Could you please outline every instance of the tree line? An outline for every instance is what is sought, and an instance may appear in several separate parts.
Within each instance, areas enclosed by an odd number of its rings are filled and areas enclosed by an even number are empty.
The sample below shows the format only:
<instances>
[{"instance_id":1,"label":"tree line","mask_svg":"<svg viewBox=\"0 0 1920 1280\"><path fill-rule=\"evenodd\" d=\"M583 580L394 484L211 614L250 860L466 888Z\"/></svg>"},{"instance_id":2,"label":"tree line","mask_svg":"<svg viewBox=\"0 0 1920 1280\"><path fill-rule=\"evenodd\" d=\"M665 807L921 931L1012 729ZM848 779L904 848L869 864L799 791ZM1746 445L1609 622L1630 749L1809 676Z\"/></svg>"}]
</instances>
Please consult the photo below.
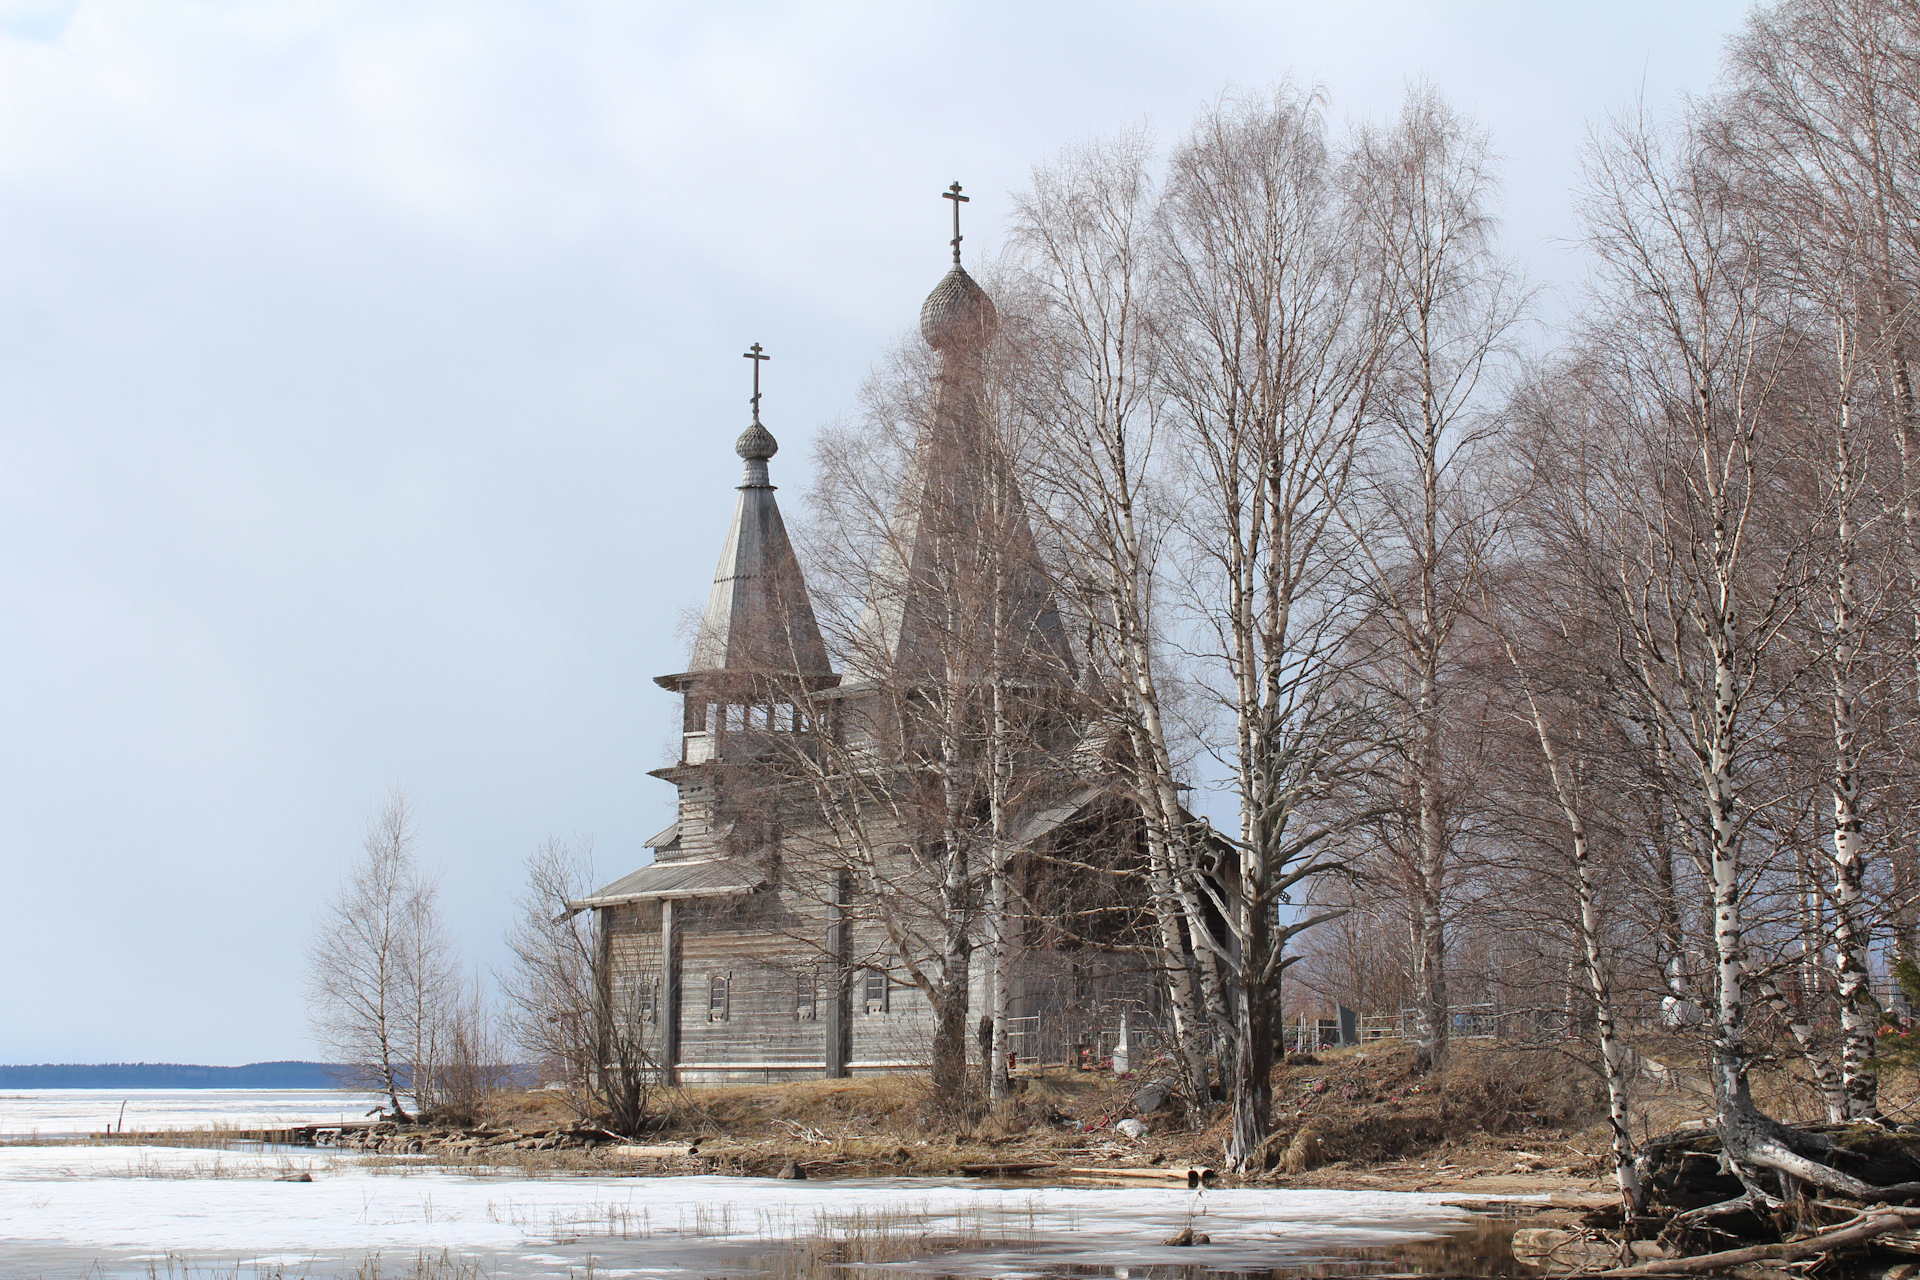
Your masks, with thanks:
<instances>
[{"instance_id":1,"label":"tree line","mask_svg":"<svg viewBox=\"0 0 1920 1280\"><path fill-rule=\"evenodd\" d=\"M1920 422L1911 369L1920 269L1920 7L1902 0L1791 0L1756 9L1727 47L1720 88L1664 117L1632 109L1591 131L1575 203L1590 277L1555 325L1497 237L1494 141L1431 85L1412 87L1395 119L1335 129L1324 93L1295 85L1220 100L1164 149L1142 129L1065 150L1014 196L1008 250L985 277L998 309L942 361L908 344L873 374L857 414L822 435L803 551L834 649L885 694L885 714L790 756L784 784L808 790L829 836L810 855L857 885L901 972L936 1008L935 1071L964 1090L972 950L990 954L984 1090L1004 1098L1007 938L1051 890L1014 869L1015 826L1087 745L1061 725L1097 723L1144 856L1136 867L1060 867L1088 883L1124 875L1139 918L1109 929L1107 901L1047 929L1150 956L1171 1009L1171 1053L1199 1110L1222 1088L1233 1112L1227 1162L1248 1171L1271 1157L1271 1074L1288 990L1406 1012L1420 1065L1444 1064L1458 1006L1490 1000L1559 1006L1609 1090L1622 1188L1633 1184L1633 1039L1710 1062L1720 1135L1734 1165L1858 1195L1820 1147L1759 1112L1750 1077L1787 1054L1833 1120L1874 1120L1886 1018L1875 975L1914 971L1920 862L1914 726L1920 703ZM518 995L522 1035L573 1066L583 1105L604 1109L610 1011L594 1006L591 939L576 916L528 911ZM424 1080L415 880L370 878L351 900L393 904L395 1001L351 1006L393 1037L353 1041L399 1109L397 1079ZM914 580L936 584L893 633L877 633L862 603ZM929 449L966 450L966 484L926 497ZM786 690L794 727L842 715L817 685ZM929 443L926 427L965 385L967 433ZM1191 787L1214 783L1234 810L1218 829L1194 816ZM328 930L365 952L384 936L342 918ZM909 493L937 527L905 531L896 517ZM1038 557L1052 616L1021 577ZM919 871L879 873L903 846Z\"/></svg>"},{"instance_id":2,"label":"tree line","mask_svg":"<svg viewBox=\"0 0 1920 1280\"><path fill-rule=\"evenodd\" d=\"M1015 196L1009 249L988 277L1000 314L979 360L980 410L1034 521L1080 664L1076 689L1125 739L1126 794L1144 829L1146 890L1181 1058L1196 1099L1225 1083L1234 1113L1229 1162L1254 1168L1273 1129L1267 1086L1288 969L1310 995L1405 1010L1421 1066L1444 1062L1456 1007L1485 1000L1546 1002L1572 1014L1611 1093L1623 1179L1631 1179L1629 1019L1708 1056L1729 1152L1816 1182L1832 1171L1782 1138L1752 1105L1749 1074L1784 1046L1834 1120L1877 1117L1877 1040L1891 1013L1873 978L1914 964L1917 876L1913 728L1920 701L1920 537L1912 357L1920 249L1920 8L1891 0L1798 0L1757 9L1728 45L1720 88L1664 117L1633 109L1591 131L1575 201L1590 277L1555 326L1496 236L1497 175L1490 136L1429 85L1412 88L1395 120L1334 130L1323 93L1294 86L1221 100L1166 149L1138 130L1066 150ZM939 379L911 346L874 375L862 412L821 443L809 552L830 600L867 601ZM993 521L969 520L971 569L945 574L954 616L982 613L1023 552ZM1034 777L1043 735L983 713L950 720L978 726L976 790ZM990 704L1027 637L995 626L999 651L945 663L954 691L923 705ZM994 806L981 806L978 913L997 929ZM1194 819L1182 795L1219 778L1238 813L1219 832ZM859 618L837 623L843 651L860 644Z\"/></svg>"}]
</instances>

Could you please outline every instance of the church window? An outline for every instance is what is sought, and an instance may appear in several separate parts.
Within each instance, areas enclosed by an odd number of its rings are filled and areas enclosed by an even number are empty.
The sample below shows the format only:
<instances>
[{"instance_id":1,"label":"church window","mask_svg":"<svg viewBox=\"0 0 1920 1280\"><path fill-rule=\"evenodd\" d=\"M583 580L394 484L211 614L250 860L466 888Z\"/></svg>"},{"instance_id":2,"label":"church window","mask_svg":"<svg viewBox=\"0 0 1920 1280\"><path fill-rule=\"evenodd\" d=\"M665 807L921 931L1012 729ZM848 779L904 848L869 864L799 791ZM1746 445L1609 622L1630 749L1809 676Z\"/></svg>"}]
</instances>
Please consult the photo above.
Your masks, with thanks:
<instances>
[{"instance_id":1,"label":"church window","mask_svg":"<svg viewBox=\"0 0 1920 1280\"><path fill-rule=\"evenodd\" d=\"M719 729L719 717L722 708L718 703L708 702L704 704L704 724L706 732L713 733Z\"/></svg>"},{"instance_id":2,"label":"church window","mask_svg":"<svg viewBox=\"0 0 1920 1280\"><path fill-rule=\"evenodd\" d=\"M685 702L683 720L683 731L691 733L699 732L707 726L707 704L705 699L694 697L688 697Z\"/></svg>"},{"instance_id":3,"label":"church window","mask_svg":"<svg viewBox=\"0 0 1920 1280\"><path fill-rule=\"evenodd\" d=\"M891 983L887 974L880 969L870 968L866 972L864 987L864 1008L866 1013L873 1014L886 1013L889 1008L889 1000Z\"/></svg>"},{"instance_id":4,"label":"church window","mask_svg":"<svg viewBox=\"0 0 1920 1280\"><path fill-rule=\"evenodd\" d=\"M655 984L650 984L638 994L638 1014L641 1022L651 1024L657 1022L657 994Z\"/></svg>"},{"instance_id":5,"label":"church window","mask_svg":"<svg viewBox=\"0 0 1920 1280\"><path fill-rule=\"evenodd\" d=\"M796 975L796 1020L802 1022L811 1022L817 1020L817 985L813 974L804 973Z\"/></svg>"},{"instance_id":6,"label":"church window","mask_svg":"<svg viewBox=\"0 0 1920 1280\"><path fill-rule=\"evenodd\" d=\"M724 1022L729 1020L730 1010L730 974L714 974L709 978L708 1022Z\"/></svg>"}]
</instances>

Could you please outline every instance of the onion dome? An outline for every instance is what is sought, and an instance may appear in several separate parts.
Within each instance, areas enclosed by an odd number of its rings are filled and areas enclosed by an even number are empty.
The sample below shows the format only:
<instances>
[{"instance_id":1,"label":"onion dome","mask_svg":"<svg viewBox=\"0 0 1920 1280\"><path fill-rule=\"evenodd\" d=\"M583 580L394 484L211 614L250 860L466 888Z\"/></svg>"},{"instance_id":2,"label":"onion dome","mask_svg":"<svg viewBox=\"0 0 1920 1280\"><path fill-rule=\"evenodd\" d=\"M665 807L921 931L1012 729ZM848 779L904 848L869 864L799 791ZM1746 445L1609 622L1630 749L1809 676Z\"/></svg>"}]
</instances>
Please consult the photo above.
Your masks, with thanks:
<instances>
[{"instance_id":1,"label":"onion dome","mask_svg":"<svg viewBox=\"0 0 1920 1280\"><path fill-rule=\"evenodd\" d=\"M765 461L776 454L779 447L774 435L756 418L737 440L735 448L737 455L747 461Z\"/></svg>"},{"instance_id":2,"label":"onion dome","mask_svg":"<svg viewBox=\"0 0 1920 1280\"><path fill-rule=\"evenodd\" d=\"M770 487L768 460L779 450L774 435L758 420L757 411L754 420L736 441L735 451L745 462L744 485L748 487Z\"/></svg>"},{"instance_id":3,"label":"onion dome","mask_svg":"<svg viewBox=\"0 0 1920 1280\"><path fill-rule=\"evenodd\" d=\"M957 345L977 345L990 337L997 326L997 312L989 296L957 262L923 302L920 320L923 337L934 349L943 351Z\"/></svg>"}]
</instances>

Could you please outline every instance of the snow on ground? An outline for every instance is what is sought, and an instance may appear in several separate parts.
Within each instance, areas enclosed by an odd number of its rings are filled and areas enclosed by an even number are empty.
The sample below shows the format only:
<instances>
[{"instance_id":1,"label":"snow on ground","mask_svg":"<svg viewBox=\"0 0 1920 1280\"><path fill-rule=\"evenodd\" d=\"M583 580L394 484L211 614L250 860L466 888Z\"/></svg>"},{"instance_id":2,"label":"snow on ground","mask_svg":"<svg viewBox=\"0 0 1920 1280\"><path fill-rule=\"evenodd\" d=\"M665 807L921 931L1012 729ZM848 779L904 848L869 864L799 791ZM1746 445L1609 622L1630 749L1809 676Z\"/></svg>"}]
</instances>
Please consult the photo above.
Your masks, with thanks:
<instances>
[{"instance_id":1,"label":"snow on ground","mask_svg":"<svg viewBox=\"0 0 1920 1280\"><path fill-rule=\"evenodd\" d=\"M125 1103L124 1128L132 1133L220 1127L254 1129L309 1122L360 1118L376 1104L371 1094L325 1090L188 1089L182 1090L111 1090L71 1089L0 1091L0 1137L97 1133L118 1125Z\"/></svg>"},{"instance_id":2,"label":"snow on ground","mask_svg":"<svg viewBox=\"0 0 1920 1280\"><path fill-rule=\"evenodd\" d=\"M1177 1261L1216 1267L1419 1238L1460 1226L1465 1215L1428 1196L1380 1192L1003 1187L963 1181L900 1179L789 1182L736 1178L523 1178L467 1176L431 1168L375 1173L345 1154L226 1152L148 1147L0 1147L0 1254L11 1244L76 1260L118 1262L167 1254L232 1261L347 1259L376 1250L395 1256L431 1252L485 1258L493 1275L563 1275L591 1252L604 1266L647 1275L704 1274L722 1246L736 1257L775 1241L880 1229L976 1240L976 1275L1011 1275L1069 1262L1109 1266ZM1163 1249L1159 1243L1188 1224L1214 1237L1210 1250ZM311 1171L312 1183L272 1181L293 1169ZM939 1270L973 1270L947 1255Z\"/></svg>"}]
</instances>

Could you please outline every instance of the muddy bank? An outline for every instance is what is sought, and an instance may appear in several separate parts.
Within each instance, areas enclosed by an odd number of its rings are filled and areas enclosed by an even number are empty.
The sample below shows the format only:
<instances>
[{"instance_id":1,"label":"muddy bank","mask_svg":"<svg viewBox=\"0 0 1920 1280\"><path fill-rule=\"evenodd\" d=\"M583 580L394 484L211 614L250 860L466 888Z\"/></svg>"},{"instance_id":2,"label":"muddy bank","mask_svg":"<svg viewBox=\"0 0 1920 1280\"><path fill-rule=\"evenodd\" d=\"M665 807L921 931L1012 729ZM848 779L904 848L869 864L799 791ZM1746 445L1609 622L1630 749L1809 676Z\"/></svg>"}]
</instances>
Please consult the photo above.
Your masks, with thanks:
<instances>
[{"instance_id":1,"label":"muddy bank","mask_svg":"<svg viewBox=\"0 0 1920 1280\"><path fill-rule=\"evenodd\" d=\"M907 1076L661 1091L650 1132L629 1140L573 1119L558 1095L538 1091L497 1097L481 1123L467 1127L381 1125L322 1137L371 1159L543 1172L814 1177L971 1176L1180 1183L1221 1165L1224 1107L1201 1129L1177 1093L1152 1077L1057 1070L1022 1077L1015 1098L1002 1112L964 1123L944 1114L924 1080ZM1464 1199L1605 1191L1609 1166L1600 1099L1592 1085L1540 1052L1461 1045L1446 1072L1422 1076L1397 1043L1290 1060L1274 1072L1275 1133L1265 1157L1270 1171L1227 1184L1449 1194Z\"/></svg>"}]
</instances>

